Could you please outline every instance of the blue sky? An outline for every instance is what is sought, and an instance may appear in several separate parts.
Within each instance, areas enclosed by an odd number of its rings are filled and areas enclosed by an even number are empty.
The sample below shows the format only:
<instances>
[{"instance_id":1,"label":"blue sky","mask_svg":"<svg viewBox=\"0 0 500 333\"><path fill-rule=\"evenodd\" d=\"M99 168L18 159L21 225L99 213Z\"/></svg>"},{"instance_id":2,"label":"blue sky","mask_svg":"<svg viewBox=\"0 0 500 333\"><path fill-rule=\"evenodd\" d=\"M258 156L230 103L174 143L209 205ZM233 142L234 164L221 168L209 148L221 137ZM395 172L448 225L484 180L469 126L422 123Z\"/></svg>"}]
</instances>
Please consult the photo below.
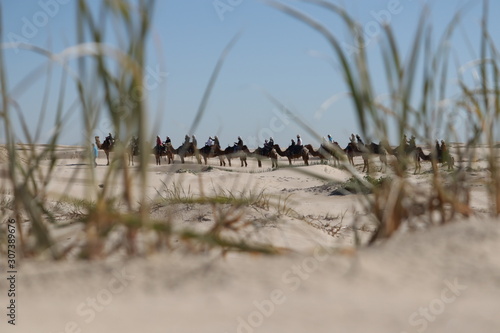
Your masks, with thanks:
<instances>
[{"instance_id":1,"label":"blue sky","mask_svg":"<svg viewBox=\"0 0 500 333\"><path fill-rule=\"evenodd\" d=\"M277 143L285 146L298 134L302 134L304 141L317 145L317 141L289 118L284 117L264 95L261 88L270 93L307 123L321 136L331 135L344 146L350 134L360 132L351 102L345 94L347 90L330 46L325 39L306 25L260 1L251 0L166 0L156 2L152 33L148 45L147 73L157 72L159 80L148 93L148 113L151 135L170 136L175 144L180 143L189 130L212 71L221 52L234 35L241 31L241 36L224 63L203 118L195 133L200 143L205 141L209 135L218 135L223 145L233 143L239 134L251 148L263 143L263 139L272 135ZM353 0L331 1L342 6L366 29L372 29L373 36L366 35L370 43L365 48L370 60L370 70L375 78L380 77L380 82L374 82L378 93L383 94L385 81L378 46L380 38L377 16L387 12L392 7L398 10L388 18L401 49L406 56L410 48L422 8L428 3L430 9L428 19L438 37L458 9L466 6L467 10L452 42L453 53L462 65L478 57L482 1ZM8 42L19 36L25 41L57 53L76 43L76 1L66 0L16 1L2 0L3 43ZM28 76L47 60L26 50L5 49L4 53L10 90L33 134L40 122L43 130L39 142L47 141L55 116L55 107L59 94L61 70L57 64L36 75ZM347 48L350 44L347 34L338 17L315 6L301 2L284 0L283 2L301 10L329 27ZM81 113L76 109L63 130L61 144L86 144L82 131ZM65 93L66 109L76 97L74 83L69 79ZM493 15L490 19L490 33L499 46L500 25ZM103 136L112 130L105 116L98 124L94 134ZM46 113L41 120L40 115L47 85L51 88ZM500 13L500 1L490 1L490 13ZM19 141L27 141L16 121L15 127ZM333 96L338 96L328 108L320 110L321 105ZM113 38L105 41L113 45L118 42ZM450 94L456 89L450 79ZM91 1L92 6L98 7L99 1ZM21 83L20 89L14 89Z\"/></svg>"}]
</instances>

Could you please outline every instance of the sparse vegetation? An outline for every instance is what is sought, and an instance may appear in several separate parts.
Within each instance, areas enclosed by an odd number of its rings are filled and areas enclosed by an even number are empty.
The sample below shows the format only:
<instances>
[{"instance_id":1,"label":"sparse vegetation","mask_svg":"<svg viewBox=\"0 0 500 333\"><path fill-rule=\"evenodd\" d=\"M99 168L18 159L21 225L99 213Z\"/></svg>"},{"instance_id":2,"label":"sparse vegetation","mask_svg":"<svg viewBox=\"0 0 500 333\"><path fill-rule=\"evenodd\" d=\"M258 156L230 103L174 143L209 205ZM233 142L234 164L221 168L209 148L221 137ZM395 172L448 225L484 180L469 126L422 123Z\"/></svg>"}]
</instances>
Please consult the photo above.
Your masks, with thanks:
<instances>
[{"instance_id":1,"label":"sparse vegetation","mask_svg":"<svg viewBox=\"0 0 500 333\"><path fill-rule=\"evenodd\" d=\"M339 186L340 187L331 194L369 194L373 193L385 183L391 183L391 178L388 176L382 176L378 178L374 178L369 175L365 175L362 182L358 177L352 177L348 180Z\"/></svg>"},{"instance_id":2,"label":"sparse vegetation","mask_svg":"<svg viewBox=\"0 0 500 333\"><path fill-rule=\"evenodd\" d=\"M30 233L19 235L20 247L26 257L48 252L55 259L64 258L78 248L79 257L87 259L102 258L122 246L129 255L137 254L137 235L151 231L157 236L153 248L170 247L172 238L177 237L196 250L219 249L224 253L231 250L272 254L281 252L271 245L249 241L245 233L252 220L245 217L245 209L272 211L270 220L288 217L308 222L323 220L314 225L335 237L342 229L344 216L303 217L294 210L292 195L272 195L263 190L232 191L220 189L210 194L199 193L176 182L158 190L158 198L152 199L147 196L147 155L143 153L135 175L126 165L126 144L117 144L109 167L99 187L92 167L88 175L92 183L87 194L91 201L61 196L58 200L69 204L63 216L83 224L83 237L72 245L58 248L51 232L56 221L49 203L50 185L55 176L60 130L68 121L68 113L63 110L64 88L73 78L78 91L87 142L93 137L97 121L103 114L111 118L116 134L127 142L134 135L142 137L140 151L148 151L152 140L146 127L146 112L143 100L123 100L143 88L146 42L150 33L154 1L140 1L138 8L132 9L127 1L103 1L101 15L114 17L117 31L124 30L129 39L120 39L120 49L113 49L102 43L102 32L96 15L90 11L87 1L79 0L77 25L79 45L94 43L95 49L78 48L77 62L79 75L74 77L65 72L61 80L53 133L48 143L35 149L38 135L32 136L23 117L15 108L5 72L0 70L1 109L0 118L7 142L8 167L6 177L12 196L0 198L0 217L14 213L20 231L21 221L30 220ZM448 45L460 19L458 12L436 44L423 10L407 59L399 47L390 26L384 26L380 44L387 84L388 103L382 104L378 99L365 48L352 55L346 54L334 32L296 9L275 1L267 1L270 5L308 25L326 38L331 46L350 94L362 133L367 138L382 142L389 137L388 123L396 123L400 138L409 132L430 147L434 144L430 136L435 124L430 123L437 112L445 113L441 102L446 99L445 88L450 79L447 73L451 57ZM424 190L413 188L406 171L406 163L395 163L388 175L376 177L372 174L363 176L345 161L341 161L341 168L350 174L351 178L339 185L337 192L358 194L376 223L369 244L393 235L402 225L416 217L427 216L428 224L446 224L456 216L471 217L470 190L464 172L475 172L477 168L461 165L458 171L443 172L433 160L429 188ZM460 96L453 99L453 110L467 114L470 119L467 141L471 146L485 142L490 148L487 160L489 175L487 181L491 212L496 216L500 215L500 174L495 143L500 106L500 77L498 71L499 53L487 28L488 4L485 0L479 63L480 87L470 87L463 78L459 78ZM177 228L172 214L161 219L150 216L169 205L206 206L210 208L210 229L201 231L188 228ZM355 20L339 6L323 0L307 0L342 20L354 42L363 45L363 37ZM223 51L203 95L192 129L196 129L225 58L236 41L236 36ZM451 121L440 126L447 130L447 141L458 139ZM12 124L15 117L19 117L24 131L21 135L13 133ZM40 53L50 58L52 52L27 45L20 45L27 50ZM123 190L118 198L110 189L113 182L120 182ZM471 154L466 148L460 152L459 161L472 160ZM300 126L316 137L322 137L295 116ZM293 113L267 93L268 98L285 113ZM413 80L418 70L424 73L422 82ZM21 136L26 142L21 151L16 144ZM2 51L0 55L0 69L6 67ZM283 166L306 174L303 168ZM188 169L178 169L176 173L194 173ZM205 214L200 214L195 219L205 221ZM422 94L418 100L414 98L415 90ZM48 166L42 171L38 166L43 162ZM109 246L111 238L121 240ZM210 165L201 171L214 171ZM54 94L48 87L45 94Z\"/></svg>"},{"instance_id":3,"label":"sparse vegetation","mask_svg":"<svg viewBox=\"0 0 500 333\"><path fill-rule=\"evenodd\" d=\"M410 133L430 147L434 144L431 133L440 125L445 132L449 141L459 138L452 117L436 125L432 120L435 115L450 112L441 102L452 99L452 112L468 114L468 147L485 142L490 148L489 169L491 173L490 191L492 211L496 216L500 214L499 175L494 142L496 122L500 113L499 79L497 73L498 51L488 30L488 1L484 1L480 57L477 61L479 78L476 86L470 87L460 75L459 80L462 95L453 98L445 94L450 77L449 63L451 59L449 46L460 21L461 13L456 13L437 43L431 26L426 19L426 11L424 7L406 60L396 41L391 25L385 25L380 38L379 48L384 60L382 65L386 74L388 102L384 105L378 101L375 86L376 81L372 76L366 48L359 48L358 52L348 55L336 33L304 13L280 2L269 0L270 5L307 25L326 38L332 49L349 91L363 136L384 142L389 136L388 123L395 122L401 140L405 133ZM406 163L393 165L395 172L388 181L380 179L375 188L366 185L372 181L362 182L354 171L353 176L345 185L350 191L374 194L364 199L368 211L372 212L378 227L369 243L390 236L415 214L422 214L421 209L412 209L411 204L422 207L432 223L432 216L438 215L441 224L449 222L457 214L467 217L473 213L468 200L470 195L464 177L452 177L450 186L444 186L446 175L438 167L433 161L431 190L420 193L424 202L415 203L412 199L416 194L406 175ZM316 5L340 19L346 27L353 45L364 45L363 34L358 33L362 27L341 7L325 0L307 0L312 4ZM471 160L472 153L466 148L458 151L460 161L465 155ZM415 81L415 73L423 71L423 81ZM422 95L416 101L413 97L417 91Z\"/></svg>"}]
</instances>

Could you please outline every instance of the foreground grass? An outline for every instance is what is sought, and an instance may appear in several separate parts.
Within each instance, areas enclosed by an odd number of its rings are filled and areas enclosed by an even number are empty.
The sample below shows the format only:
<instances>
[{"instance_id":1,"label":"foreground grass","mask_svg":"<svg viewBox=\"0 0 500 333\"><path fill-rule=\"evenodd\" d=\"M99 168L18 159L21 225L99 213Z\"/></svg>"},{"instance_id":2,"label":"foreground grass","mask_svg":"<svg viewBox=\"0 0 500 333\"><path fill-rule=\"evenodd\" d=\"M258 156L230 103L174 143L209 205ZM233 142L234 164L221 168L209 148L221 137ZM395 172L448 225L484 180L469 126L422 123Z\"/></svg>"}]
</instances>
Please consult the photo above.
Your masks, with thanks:
<instances>
[{"instance_id":1,"label":"foreground grass","mask_svg":"<svg viewBox=\"0 0 500 333\"><path fill-rule=\"evenodd\" d=\"M66 70L61 78L52 136L40 150L35 149L42 127L32 136L28 125L12 96L2 49L0 53L0 87L1 105L0 120L7 142L8 161L5 178L9 185L0 189L11 192L11 196L0 201L1 217L13 215L18 225L20 248L26 258L48 252L53 259L65 258L77 246L81 249L79 257L89 259L101 258L111 253L105 244L112 235L120 234L128 254L134 255L137 234L154 232L159 249L178 236L195 247L271 254L281 252L270 245L252 244L241 237L226 238L225 233L229 231L238 236L248 222L243 217L242 209L253 208L272 210L278 216L290 216L308 222L296 213L288 196L270 196L263 191L238 193L222 190L212 195L195 195L180 185L165 188L166 194L152 202L146 197L147 175L147 154L141 154L139 166L134 175L126 166L128 141L135 135L141 138L141 152L149 151L152 139L147 130L147 111L142 99L133 99L134 93L143 89L147 41L150 35L154 1L143 0L135 8L126 0L102 2L101 16L91 12L88 1L79 0L76 24L79 44L66 50L76 56L78 75L73 76ZM470 145L485 143L490 149L488 156L488 189L491 212L496 216L500 215L500 171L494 139L498 135L496 126L500 113L499 52L488 29L488 1L484 1L484 14L478 54L478 85L470 86L459 76L460 93L458 97L447 96L445 87L450 83L449 63L453 63L448 45L460 22L460 12L453 18L437 42L423 10L408 53L400 49L391 26L384 26L379 49L382 55L388 101L382 103L377 97L378 78L373 76L365 47L352 55L346 53L337 34L304 13L280 2L266 1L272 6L313 29L326 38L338 63L364 138L378 142L389 141L389 123L394 123L401 140L406 132L429 146L434 145L432 134L436 126L433 120L437 115L447 114L442 102L452 100L453 111L467 113L469 129L467 140ZM91 202L62 198L71 208L66 215L84 226L80 244L59 250L51 232L57 220L50 208L48 189L55 175L57 160L56 149L60 141L61 130L74 110L64 110L65 87L72 82L78 92L78 106L85 123L86 143L92 140L98 120L104 116L111 118L114 131L123 141L115 147L110 167L106 171L101 191L91 185L89 194L97 199ZM448 176L433 160L429 191L419 193L419 203L405 170L408 163L395 163L392 167L394 174L383 178L364 177L344 160L340 165L353 176L344 186L347 190L364 194L359 196L376 226L369 243L390 237L402 226L417 215L428 214L430 223L446 224L452 221L456 215L471 216L470 189L461 169ZM208 231L174 230L170 215L159 221L151 218L151 211L161 205L201 205L209 207L214 217L214 224ZM324 0L302 0L322 9L343 22L353 45L364 45L363 34L359 34L360 25L341 7ZM203 116L211 92L230 49L238 39L236 35L223 51L210 78L190 131L194 132ZM102 42L106 22L100 22L100 17L112 17L118 35L124 32L128 39L120 39L120 46L114 49ZM56 57L50 51L29 45L17 45L30 52L37 52L52 61L56 58L66 66L70 60L65 51ZM15 148L20 135L12 132L14 119L20 119L26 144L22 152ZM457 130L450 119L439 124L446 133L446 141L457 141ZM110 193L107 185L118 180L125 186L118 199ZM267 97L285 113L294 114L267 92ZM298 118L292 117L309 133L318 138L322 137ZM51 75L47 75L45 96L51 95ZM44 173L38 166L43 161L48 161L48 167ZM96 181L94 172L90 168L89 177L94 186ZM29 232L24 233L23 221L30 221ZM132 176L140 180L137 187L132 186ZM41 106L40 115L46 115L46 104ZM472 156L466 147L460 156ZM418 73L424 78L420 81L414 79ZM425 211L411 209L422 206ZM308 172L297 167L297 172Z\"/></svg>"}]
</instances>

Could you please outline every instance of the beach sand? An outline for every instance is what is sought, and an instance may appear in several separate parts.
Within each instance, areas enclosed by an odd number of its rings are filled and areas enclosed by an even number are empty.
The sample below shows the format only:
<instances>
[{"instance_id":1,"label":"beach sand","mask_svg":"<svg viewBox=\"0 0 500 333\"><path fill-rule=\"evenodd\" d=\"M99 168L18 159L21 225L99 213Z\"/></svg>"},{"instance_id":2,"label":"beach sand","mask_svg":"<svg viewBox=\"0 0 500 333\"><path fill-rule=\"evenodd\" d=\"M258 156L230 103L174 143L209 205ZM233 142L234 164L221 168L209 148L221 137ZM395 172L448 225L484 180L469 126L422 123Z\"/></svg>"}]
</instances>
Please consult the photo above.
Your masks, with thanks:
<instances>
[{"instance_id":1,"label":"beach sand","mask_svg":"<svg viewBox=\"0 0 500 333\"><path fill-rule=\"evenodd\" d=\"M223 255L220 250L192 249L180 239L173 239L170 248L151 253L148 243L155 235L142 233L135 257L127 257L120 248L99 260L88 262L70 257L59 262L47 260L45 255L22 261L17 277L17 320L15 328L8 325L5 313L0 323L1 331L38 332L271 332L499 332L500 318L497 314L500 295L500 224L487 216L490 209L487 188L486 147L477 147L472 155L456 159L470 169L466 173L474 214L468 220L457 215L452 223L413 228L403 227L390 239L368 246L356 246L353 227L365 242L373 228L373 222L365 209L362 195L331 195L336 186L351 177L346 171L313 160L313 165L304 166L302 161L294 160L294 166L271 170L269 160L259 169L254 159L243 169L235 158L232 167L219 167L218 159L209 159L209 167L196 165L192 158L182 166L176 156L176 164L155 166L153 154L148 165L147 197L156 202L178 188L186 196L229 194L235 197L263 193L276 203L269 208L249 207L236 211L246 223L239 235L256 244L270 244L282 250L280 255L261 255L231 252ZM96 199L108 168L101 150L93 182L89 182L91 166L81 147L60 146L54 176L49 185L48 199L56 207L63 195L90 200ZM156 219L171 217L174 228L204 231L213 226L216 215L209 205L177 203L152 209L151 216ZM53 228L52 233L59 243L72 242L83 236L83 225L75 223L65 228ZM408 179L418 190L428 189L432 175L427 162L419 175L408 171ZM7 279L0 278L0 306L7 312ZM118 178L109 183L106 190L120 198L124 186ZM2 177L4 197L12 195ZM5 171L7 158L1 156L0 167ZM356 168L361 171L362 159L356 157ZM0 266L6 272L6 260L1 258ZM48 168L48 160L38 166L43 170ZM137 165L128 169L134 177ZM289 162L280 158L280 164L286 166ZM382 177L384 173L374 173L373 178ZM137 176L132 187L138 190ZM461 145L454 144L455 153Z\"/></svg>"}]
</instances>

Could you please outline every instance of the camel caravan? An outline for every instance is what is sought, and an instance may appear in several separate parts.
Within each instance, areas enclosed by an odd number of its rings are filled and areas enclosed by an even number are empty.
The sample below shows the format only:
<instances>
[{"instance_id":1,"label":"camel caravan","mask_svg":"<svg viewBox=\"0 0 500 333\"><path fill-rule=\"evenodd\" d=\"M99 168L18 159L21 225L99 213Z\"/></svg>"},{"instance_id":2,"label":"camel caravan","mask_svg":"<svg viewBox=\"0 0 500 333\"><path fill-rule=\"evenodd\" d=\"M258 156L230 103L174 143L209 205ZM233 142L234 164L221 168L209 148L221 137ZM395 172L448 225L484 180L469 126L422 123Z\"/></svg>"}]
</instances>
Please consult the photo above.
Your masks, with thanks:
<instances>
[{"instance_id":1,"label":"camel caravan","mask_svg":"<svg viewBox=\"0 0 500 333\"><path fill-rule=\"evenodd\" d=\"M360 156L363 160L363 167L362 172L370 173L370 165L369 161L372 156L378 156L381 163L381 171L387 167L387 155L392 155L402 164L406 165L406 162L412 160L415 165L414 174L421 171L421 161L428 161L434 164L440 163L447 166L449 171L454 168L454 157L450 154L445 142L441 139L441 143L437 141L430 154L425 154L422 148L416 146L414 135L408 140L405 134L400 145L393 148L386 142L365 144L359 135L352 134L347 147L343 148L328 135L317 150L310 144L303 145L300 135L297 135L297 142L293 138L290 145L283 151L279 145L275 144L273 138L266 139L263 147L258 147L252 153L239 137L235 143L222 150L218 137L210 137L202 148L198 148L196 136L186 135L183 143L176 149L167 135L165 142L158 135L152 152L155 156L156 165L161 165L161 158L165 157L168 164L174 163L174 156L178 154L181 163L185 163L185 158L194 156L198 164L202 164L202 158L206 166L208 158L218 158L221 166L226 166L226 161L231 167L231 160L238 157L242 168L247 166L247 158L257 159L258 167L262 167L262 160L271 159L272 168L278 168L278 157L287 157L290 166L293 159L302 159L305 165L309 165L309 156L320 158L321 163L326 163L330 161L336 166L347 159L350 165L354 166L354 157ZM101 145L99 136L94 137L96 146L104 151L109 165L109 154L117 142L110 133ZM139 138L133 137L128 145L129 165L134 165L134 156L139 156Z\"/></svg>"}]
</instances>

